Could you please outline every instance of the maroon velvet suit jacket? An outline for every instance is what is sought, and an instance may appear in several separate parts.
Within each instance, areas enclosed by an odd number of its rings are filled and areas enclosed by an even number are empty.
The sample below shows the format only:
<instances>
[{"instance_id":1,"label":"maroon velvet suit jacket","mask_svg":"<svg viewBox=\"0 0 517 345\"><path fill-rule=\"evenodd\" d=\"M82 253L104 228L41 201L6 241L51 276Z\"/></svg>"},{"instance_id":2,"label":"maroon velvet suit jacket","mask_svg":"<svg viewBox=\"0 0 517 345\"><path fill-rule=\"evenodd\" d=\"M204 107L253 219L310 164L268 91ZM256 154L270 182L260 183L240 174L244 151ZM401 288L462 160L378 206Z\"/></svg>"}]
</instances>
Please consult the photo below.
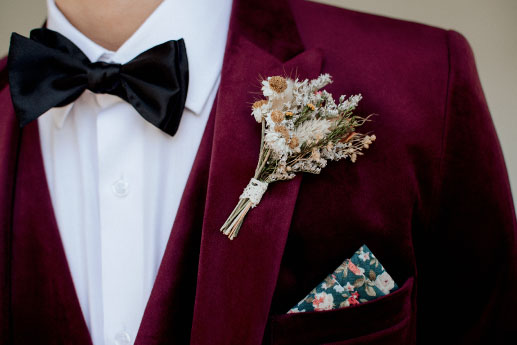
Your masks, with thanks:
<instances>
[{"instance_id":1,"label":"maroon velvet suit jacket","mask_svg":"<svg viewBox=\"0 0 517 345\"><path fill-rule=\"evenodd\" d=\"M238 1L234 3L219 92L190 176L136 341L140 344L386 344L499 344L516 337L516 218L503 156L478 78L472 51L464 37L456 32L305 2L263 1ZM3 59L0 74L0 344L91 344L62 248L44 174L36 121L19 131L15 121ZM272 184L259 206L250 212L237 239L229 241L219 230L253 173L259 149L260 129L250 114L250 106L259 91L259 76L295 73L304 79L324 72L332 74L335 82L326 89L336 95L361 93L365 97L357 111L361 114L379 113L361 129L374 132L378 139L355 164L348 161L333 162L318 175L300 175L291 181ZM329 311L284 314L363 243L373 251L401 288L376 300L356 306Z\"/></svg>"}]
</instances>

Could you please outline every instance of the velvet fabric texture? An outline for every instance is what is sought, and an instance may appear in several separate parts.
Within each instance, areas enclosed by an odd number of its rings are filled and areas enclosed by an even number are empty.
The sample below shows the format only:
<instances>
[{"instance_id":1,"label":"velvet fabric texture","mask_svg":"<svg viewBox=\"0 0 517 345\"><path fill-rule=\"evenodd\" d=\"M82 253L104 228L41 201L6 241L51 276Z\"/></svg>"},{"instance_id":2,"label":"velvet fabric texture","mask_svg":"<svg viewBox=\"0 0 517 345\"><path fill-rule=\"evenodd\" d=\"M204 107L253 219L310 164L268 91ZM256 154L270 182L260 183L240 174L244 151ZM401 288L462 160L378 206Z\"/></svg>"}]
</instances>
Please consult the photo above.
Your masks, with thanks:
<instances>
[{"instance_id":1,"label":"velvet fabric texture","mask_svg":"<svg viewBox=\"0 0 517 345\"><path fill-rule=\"evenodd\" d=\"M515 338L517 317L516 218L503 156L477 74L473 54L464 36L452 31L300 1L234 1L219 91L175 220L163 260L136 339L138 345L171 344L444 344L504 344ZM0 344L92 344L80 310L55 221L44 173L36 121L20 131L14 117L3 59L1 63L0 120ZM231 241L219 231L254 171L259 150L260 128L250 114L250 107L259 91L258 78L286 73L310 79L323 72L332 74L335 82L326 89L336 95L361 93L364 97L357 111L361 114L379 113L361 129L376 133L377 140L355 164L348 161L333 162L318 176L307 174L271 185L259 206L249 213L237 238ZM284 314L364 242L381 259L400 289L367 303L335 310Z\"/></svg>"}]
</instances>

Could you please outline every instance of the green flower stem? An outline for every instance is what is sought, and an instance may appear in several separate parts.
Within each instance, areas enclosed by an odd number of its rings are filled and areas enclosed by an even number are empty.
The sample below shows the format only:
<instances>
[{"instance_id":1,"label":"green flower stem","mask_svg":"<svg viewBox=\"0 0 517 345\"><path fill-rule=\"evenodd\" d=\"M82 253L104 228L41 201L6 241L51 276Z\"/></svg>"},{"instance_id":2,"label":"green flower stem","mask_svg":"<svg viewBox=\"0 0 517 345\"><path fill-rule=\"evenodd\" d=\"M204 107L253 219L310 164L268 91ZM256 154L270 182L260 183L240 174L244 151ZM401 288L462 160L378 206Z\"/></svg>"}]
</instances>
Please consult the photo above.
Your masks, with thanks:
<instances>
[{"instance_id":1,"label":"green flower stem","mask_svg":"<svg viewBox=\"0 0 517 345\"><path fill-rule=\"evenodd\" d=\"M244 218L251 208L251 201L247 198L245 199L240 199L238 203L226 221L223 225L220 230L222 232L229 237L230 241L231 240L236 237L242 225ZM271 150L264 150L265 122L263 118L262 123L261 140L259 158L258 163L256 168L254 178L258 180L263 171L269 158Z\"/></svg>"},{"instance_id":2,"label":"green flower stem","mask_svg":"<svg viewBox=\"0 0 517 345\"><path fill-rule=\"evenodd\" d=\"M260 180L259 178L264 169L265 166L269 158L271 151L270 149L266 151L265 156L262 160L262 164L259 166L257 166L257 168L255 172L254 178Z\"/></svg>"},{"instance_id":3,"label":"green flower stem","mask_svg":"<svg viewBox=\"0 0 517 345\"><path fill-rule=\"evenodd\" d=\"M261 126L262 124L261 137L260 148L259 159L256 170L255 171L255 179L260 174L259 167L262 165L261 162L263 158L264 145L265 127L265 119L262 119Z\"/></svg>"},{"instance_id":4,"label":"green flower stem","mask_svg":"<svg viewBox=\"0 0 517 345\"><path fill-rule=\"evenodd\" d=\"M238 203L226 221L221 228L220 231L227 235L228 235L231 229L231 226L237 218L242 211L244 210L246 201L249 201L249 199L240 199Z\"/></svg>"}]
</instances>

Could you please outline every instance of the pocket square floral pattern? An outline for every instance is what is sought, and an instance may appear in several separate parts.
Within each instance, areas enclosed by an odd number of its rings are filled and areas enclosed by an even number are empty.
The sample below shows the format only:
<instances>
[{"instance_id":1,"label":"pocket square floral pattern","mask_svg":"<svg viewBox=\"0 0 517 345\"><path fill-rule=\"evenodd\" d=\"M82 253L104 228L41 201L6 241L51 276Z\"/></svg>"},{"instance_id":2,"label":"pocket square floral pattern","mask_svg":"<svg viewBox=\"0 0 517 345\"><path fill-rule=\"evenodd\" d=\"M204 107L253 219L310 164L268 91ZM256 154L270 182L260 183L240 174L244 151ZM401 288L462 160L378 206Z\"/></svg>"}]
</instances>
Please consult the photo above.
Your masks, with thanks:
<instances>
[{"instance_id":1,"label":"pocket square floral pattern","mask_svg":"<svg viewBox=\"0 0 517 345\"><path fill-rule=\"evenodd\" d=\"M288 313L293 313L336 309L366 302L387 294L398 289L398 286L371 251L366 245L362 245L350 259L346 259L333 273L329 275L303 299L294 307L289 310Z\"/></svg>"}]
</instances>

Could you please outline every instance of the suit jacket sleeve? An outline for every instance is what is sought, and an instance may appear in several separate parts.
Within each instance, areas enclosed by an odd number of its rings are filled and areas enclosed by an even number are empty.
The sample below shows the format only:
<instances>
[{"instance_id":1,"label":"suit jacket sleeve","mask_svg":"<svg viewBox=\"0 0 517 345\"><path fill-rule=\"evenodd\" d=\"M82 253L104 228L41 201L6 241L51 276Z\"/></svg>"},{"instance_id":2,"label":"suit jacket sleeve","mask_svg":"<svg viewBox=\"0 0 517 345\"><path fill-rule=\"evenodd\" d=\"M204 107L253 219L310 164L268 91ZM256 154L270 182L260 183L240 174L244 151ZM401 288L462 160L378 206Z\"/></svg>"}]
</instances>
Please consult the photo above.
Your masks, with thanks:
<instances>
[{"instance_id":1,"label":"suit jacket sleeve","mask_svg":"<svg viewBox=\"0 0 517 345\"><path fill-rule=\"evenodd\" d=\"M486 344L502 344L515 337L517 319L516 220L509 181L501 148L480 84L472 51L466 39L458 32L448 31L449 58L449 73L439 174L435 184L428 226L417 266L419 285L417 296L417 343Z\"/></svg>"}]
</instances>

